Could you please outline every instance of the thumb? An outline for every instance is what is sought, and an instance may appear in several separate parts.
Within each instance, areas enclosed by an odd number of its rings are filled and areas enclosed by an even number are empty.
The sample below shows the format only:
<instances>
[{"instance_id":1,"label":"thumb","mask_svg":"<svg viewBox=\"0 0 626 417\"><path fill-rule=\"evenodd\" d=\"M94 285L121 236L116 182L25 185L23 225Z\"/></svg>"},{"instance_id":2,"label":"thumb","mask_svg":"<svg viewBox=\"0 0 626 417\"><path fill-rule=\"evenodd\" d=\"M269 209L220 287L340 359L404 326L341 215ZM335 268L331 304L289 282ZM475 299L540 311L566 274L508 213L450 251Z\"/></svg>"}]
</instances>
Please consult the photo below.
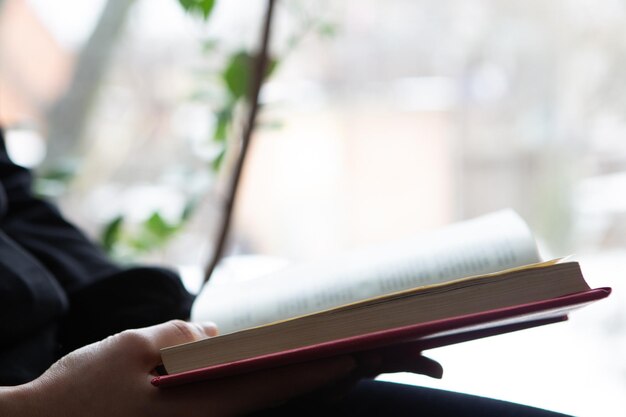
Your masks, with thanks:
<instances>
[{"instance_id":1,"label":"thumb","mask_svg":"<svg viewBox=\"0 0 626 417\"><path fill-rule=\"evenodd\" d=\"M217 334L217 328L215 324L211 323L191 323L180 320L174 320L137 330L147 339L151 342L153 352L160 357L159 350L166 347L187 343L207 338Z\"/></svg>"}]
</instances>

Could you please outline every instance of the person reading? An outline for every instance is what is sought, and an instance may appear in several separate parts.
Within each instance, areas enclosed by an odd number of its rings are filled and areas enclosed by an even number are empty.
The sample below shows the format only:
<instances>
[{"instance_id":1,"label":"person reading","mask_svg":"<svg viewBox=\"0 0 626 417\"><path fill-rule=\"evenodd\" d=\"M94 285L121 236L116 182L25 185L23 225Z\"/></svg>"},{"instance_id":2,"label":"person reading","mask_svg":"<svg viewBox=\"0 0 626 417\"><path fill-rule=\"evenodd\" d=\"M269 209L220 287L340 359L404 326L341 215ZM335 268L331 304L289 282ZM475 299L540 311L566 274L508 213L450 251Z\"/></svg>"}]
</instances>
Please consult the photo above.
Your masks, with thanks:
<instances>
[{"instance_id":1,"label":"person reading","mask_svg":"<svg viewBox=\"0 0 626 417\"><path fill-rule=\"evenodd\" d=\"M375 381L371 378L382 372L405 370L441 378L442 366L417 352L408 350L401 356L387 357L375 354L345 355L163 390L149 383L160 360L159 348L214 336L220 330L210 323L200 324L187 322L194 297L186 291L178 276L167 269L147 267L120 267L114 264L51 204L34 196L31 191L32 173L9 160L0 129L0 414L6 417L31 416L212 416L248 414L269 415L415 415L548 416L557 414L535 408L467 395Z\"/></svg>"}]
</instances>

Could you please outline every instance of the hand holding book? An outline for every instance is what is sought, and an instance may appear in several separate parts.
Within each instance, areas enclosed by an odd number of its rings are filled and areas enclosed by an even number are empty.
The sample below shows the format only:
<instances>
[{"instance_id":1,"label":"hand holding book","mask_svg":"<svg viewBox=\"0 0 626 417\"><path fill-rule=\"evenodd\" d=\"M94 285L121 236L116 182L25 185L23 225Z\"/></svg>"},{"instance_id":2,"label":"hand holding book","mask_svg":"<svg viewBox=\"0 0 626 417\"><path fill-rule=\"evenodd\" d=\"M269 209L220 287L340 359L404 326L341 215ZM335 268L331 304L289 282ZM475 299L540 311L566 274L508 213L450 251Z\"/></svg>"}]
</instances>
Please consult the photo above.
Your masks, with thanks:
<instances>
[{"instance_id":1,"label":"hand holding book","mask_svg":"<svg viewBox=\"0 0 626 417\"><path fill-rule=\"evenodd\" d=\"M153 383L160 386L174 385L208 378L219 378L345 354L360 355L364 352L391 353L387 358L398 358L430 348L564 320L571 310L609 295L610 289L589 289L577 263L541 262L532 236L522 219L510 210L459 224L404 243L360 251L323 265L297 266L249 283L210 287L199 297L193 316L215 320L224 334L203 341L162 349L162 359L169 375L154 378ZM410 370L410 362L399 360L394 370Z\"/></svg>"},{"instance_id":2,"label":"hand holding book","mask_svg":"<svg viewBox=\"0 0 626 417\"><path fill-rule=\"evenodd\" d=\"M80 416L101 417L107 416L126 417L141 415L156 415L179 416L202 415L211 416L240 415L282 403L296 396L351 380L357 367L355 358L344 355L291 365L277 370L265 370L191 385L182 390L157 390L147 382L152 378L151 372L160 361L159 348L174 344L197 341L215 335L215 326L200 326L180 321L171 321L159 325L126 331L74 351L52 366L42 377L28 384L16 387L4 387L0 394L16 394L9 397L20 401L14 404L0 396L0 410L12 416L76 417ZM85 409L85 399L89 400L89 406Z\"/></svg>"}]
</instances>

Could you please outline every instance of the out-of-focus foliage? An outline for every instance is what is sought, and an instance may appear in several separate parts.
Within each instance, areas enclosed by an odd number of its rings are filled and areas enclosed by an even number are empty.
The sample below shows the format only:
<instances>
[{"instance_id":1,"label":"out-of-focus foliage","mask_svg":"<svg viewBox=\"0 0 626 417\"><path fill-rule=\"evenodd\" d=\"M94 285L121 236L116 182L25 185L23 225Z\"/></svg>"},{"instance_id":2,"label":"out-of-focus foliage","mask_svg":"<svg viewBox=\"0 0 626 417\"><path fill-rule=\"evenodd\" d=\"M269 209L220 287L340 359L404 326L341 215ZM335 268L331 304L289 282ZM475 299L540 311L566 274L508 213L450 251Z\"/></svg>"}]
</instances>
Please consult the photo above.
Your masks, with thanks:
<instances>
[{"instance_id":1,"label":"out-of-focus foliage","mask_svg":"<svg viewBox=\"0 0 626 417\"><path fill-rule=\"evenodd\" d=\"M208 19L215 5L215 0L179 0L180 5L188 12L199 15L206 20Z\"/></svg>"},{"instance_id":2,"label":"out-of-focus foliage","mask_svg":"<svg viewBox=\"0 0 626 417\"><path fill-rule=\"evenodd\" d=\"M242 100L247 99L251 87L252 75L252 68L254 68L254 58L249 52L242 50L231 55L228 59L227 63L220 76L224 83L226 92L223 107L217 111L216 126L213 136L214 141L222 145L211 165L216 172L220 169L226 153L228 144L227 139L230 125L231 125L237 104ZM266 74L266 78L270 76L274 72L280 62L274 58L270 58Z\"/></svg>"},{"instance_id":3,"label":"out-of-focus foliage","mask_svg":"<svg viewBox=\"0 0 626 417\"><path fill-rule=\"evenodd\" d=\"M251 86L256 57L253 51L237 48L233 51L224 52L220 50L221 44L218 39L202 40L200 44L202 53L208 58L220 53L224 55L222 67L212 68L209 73L202 73L202 81L218 79L221 85L220 98L209 104L206 97L213 97L213 94L204 94L202 85L195 96L196 100L207 106L207 119L211 108L215 121L212 137L206 139L212 143L215 155L206 168L215 173L221 170L232 145L237 143L237 138L233 137L233 126L238 120L238 110L242 104L250 101ZM193 214L200 196L192 195L188 199L181 217L172 223L165 220L165 216L157 210L147 219L139 224L130 224L122 213L108 220L100 235L101 245L111 254L121 259L131 259L139 255L162 247L181 230ZM274 74L283 59L300 44L305 35L312 32L323 38L334 37L336 26L318 16L303 13L294 2L287 7L293 18L299 20L296 31L287 38L287 46L282 57L269 55L264 81ZM196 16L207 24L216 5L216 0L177 0L185 11ZM281 126L276 123L258 123L252 128Z\"/></svg>"},{"instance_id":4,"label":"out-of-focus foliage","mask_svg":"<svg viewBox=\"0 0 626 417\"><path fill-rule=\"evenodd\" d=\"M195 202L189 202L181 216L177 221L173 223L165 219L159 211L155 211L144 221L136 225L125 227L125 218L122 214L115 217L104 227L100 238L101 244L106 251L121 260L132 260L137 253L149 252L163 247L185 224L189 220L189 216L193 213L193 206Z\"/></svg>"}]
</instances>

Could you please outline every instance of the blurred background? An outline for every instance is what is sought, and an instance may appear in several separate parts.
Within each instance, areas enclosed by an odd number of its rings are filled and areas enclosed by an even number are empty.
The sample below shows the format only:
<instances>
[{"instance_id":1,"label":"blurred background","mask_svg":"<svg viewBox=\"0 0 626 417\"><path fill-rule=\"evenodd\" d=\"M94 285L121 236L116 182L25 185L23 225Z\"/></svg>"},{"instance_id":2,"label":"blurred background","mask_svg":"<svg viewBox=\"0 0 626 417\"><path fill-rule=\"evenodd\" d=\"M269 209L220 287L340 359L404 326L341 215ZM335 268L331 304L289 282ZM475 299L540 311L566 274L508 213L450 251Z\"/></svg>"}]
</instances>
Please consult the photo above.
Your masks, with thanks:
<instances>
[{"instance_id":1,"label":"blurred background","mask_svg":"<svg viewBox=\"0 0 626 417\"><path fill-rule=\"evenodd\" d=\"M286 0L278 1L271 45L272 71L260 94L262 107L243 175L228 254L260 254L295 260L315 260L358 246L396 239L509 206L520 212L535 232L545 258L576 254L592 286L612 286L612 298L573 316L571 322L435 350L430 355L443 362L447 374L441 382L401 373L383 378L489 396L586 416L622 416L626 407L626 280L626 82L626 2L619 0L435 0L341 1ZM247 76L241 66L259 44L265 1L105 0L0 0L0 123L6 128L9 151L15 160L38 171L37 192L59 202L65 213L122 262L153 262L176 266L191 290L197 290L202 269L211 253L230 164L229 139L239 135L238 119Z\"/></svg>"}]
</instances>

